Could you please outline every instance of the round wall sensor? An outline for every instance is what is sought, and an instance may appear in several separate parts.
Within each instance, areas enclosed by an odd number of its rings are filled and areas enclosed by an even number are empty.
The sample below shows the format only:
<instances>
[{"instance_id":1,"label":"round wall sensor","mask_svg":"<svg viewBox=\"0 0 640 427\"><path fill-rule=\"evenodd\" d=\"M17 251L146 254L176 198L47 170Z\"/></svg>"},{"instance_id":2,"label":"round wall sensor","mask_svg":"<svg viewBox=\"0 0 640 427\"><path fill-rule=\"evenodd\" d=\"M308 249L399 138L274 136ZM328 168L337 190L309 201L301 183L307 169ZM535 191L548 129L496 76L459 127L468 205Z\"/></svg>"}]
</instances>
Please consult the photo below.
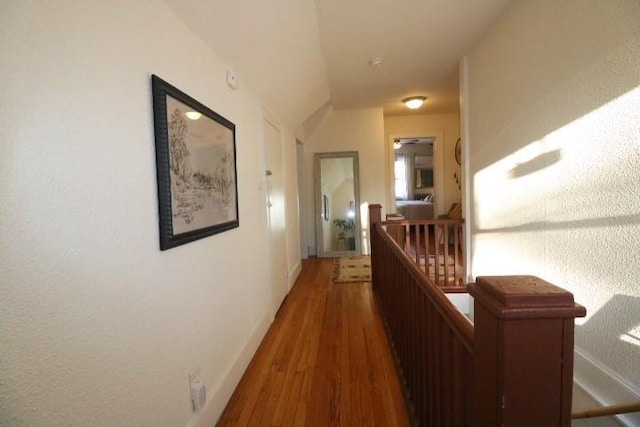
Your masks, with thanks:
<instances>
[{"instance_id":1,"label":"round wall sensor","mask_svg":"<svg viewBox=\"0 0 640 427\"><path fill-rule=\"evenodd\" d=\"M226 81L229 87L235 90L236 89L238 88L238 81L236 76L234 72L230 71L227 71L226 76Z\"/></svg>"}]
</instances>

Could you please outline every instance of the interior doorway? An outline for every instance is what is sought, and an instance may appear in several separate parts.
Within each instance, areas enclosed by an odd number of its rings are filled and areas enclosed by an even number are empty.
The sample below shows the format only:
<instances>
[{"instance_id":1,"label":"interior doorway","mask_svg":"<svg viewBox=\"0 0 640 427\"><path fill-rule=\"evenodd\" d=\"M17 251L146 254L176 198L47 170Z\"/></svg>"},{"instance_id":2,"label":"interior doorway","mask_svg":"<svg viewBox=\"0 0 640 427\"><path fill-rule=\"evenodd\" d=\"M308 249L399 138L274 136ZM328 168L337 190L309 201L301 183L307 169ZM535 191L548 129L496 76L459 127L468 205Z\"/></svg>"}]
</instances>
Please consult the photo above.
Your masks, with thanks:
<instances>
[{"instance_id":1,"label":"interior doorway","mask_svg":"<svg viewBox=\"0 0 640 427\"><path fill-rule=\"evenodd\" d=\"M391 135L389 142L389 161L391 198L390 203L396 213L400 213L408 219L434 219L442 213L444 196L443 182L443 143L442 132L434 132L424 136L402 135Z\"/></svg>"}]
</instances>

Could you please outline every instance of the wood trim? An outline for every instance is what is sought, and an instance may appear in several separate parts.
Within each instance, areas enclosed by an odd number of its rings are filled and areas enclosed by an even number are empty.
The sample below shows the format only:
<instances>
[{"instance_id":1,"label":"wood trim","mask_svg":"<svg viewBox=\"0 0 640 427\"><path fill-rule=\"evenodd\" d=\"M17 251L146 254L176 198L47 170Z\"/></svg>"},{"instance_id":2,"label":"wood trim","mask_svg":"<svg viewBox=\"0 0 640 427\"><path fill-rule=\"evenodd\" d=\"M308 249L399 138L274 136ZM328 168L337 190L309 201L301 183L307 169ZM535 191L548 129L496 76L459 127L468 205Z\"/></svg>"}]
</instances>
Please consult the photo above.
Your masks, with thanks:
<instances>
[{"instance_id":1,"label":"wood trim","mask_svg":"<svg viewBox=\"0 0 640 427\"><path fill-rule=\"evenodd\" d=\"M576 412L571 414L571 419L576 419L591 418L607 416L637 412L640 412L640 402L636 402L634 403L625 404L617 405L613 405L605 407L600 408L596 408L584 411Z\"/></svg>"}]
</instances>

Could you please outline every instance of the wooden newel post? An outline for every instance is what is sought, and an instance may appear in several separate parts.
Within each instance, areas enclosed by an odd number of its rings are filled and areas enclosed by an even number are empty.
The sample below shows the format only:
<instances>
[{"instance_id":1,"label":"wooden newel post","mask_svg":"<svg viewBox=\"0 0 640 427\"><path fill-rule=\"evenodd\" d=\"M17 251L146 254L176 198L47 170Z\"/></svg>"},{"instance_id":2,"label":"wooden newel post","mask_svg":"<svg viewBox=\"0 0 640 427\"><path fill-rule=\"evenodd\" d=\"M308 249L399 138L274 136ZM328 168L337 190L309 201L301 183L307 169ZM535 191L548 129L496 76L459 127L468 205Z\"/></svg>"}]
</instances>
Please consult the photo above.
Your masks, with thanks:
<instances>
[{"instance_id":1,"label":"wooden newel post","mask_svg":"<svg viewBox=\"0 0 640 427\"><path fill-rule=\"evenodd\" d=\"M371 204L369 207L369 226L370 246L371 262L372 288L374 291L378 291L380 282L379 273L377 268L383 260L383 256L380 252L377 239L379 238L375 230L375 224L382 222L381 212L383 207L379 204Z\"/></svg>"},{"instance_id":2,"label":"wooden newel post","mask_svg":"<svg viewBox=\"0 0 640 427\"><path fill-rule=\"evenodd\" d=\"M373 204L369 205L369 218L370 226L374 225L373 224L382 222L381 212L382 208L383 207L379 204Z\"/></svg>"},{"instance_id":3,"label":"wooden newel post","mask_svg":"<svg viewBox=\"0 0 640 427\"><path fill-rule=\"evenodd\" d=\"M499 277L478 277L476 283L469 285L469 292L474 298L473 414L472 419L475 426L570 426L573 374L574 318L586 316L585 308L574 303L573 295L567 291L533 276L503 276Z\"/></svg>"}]
</instances>

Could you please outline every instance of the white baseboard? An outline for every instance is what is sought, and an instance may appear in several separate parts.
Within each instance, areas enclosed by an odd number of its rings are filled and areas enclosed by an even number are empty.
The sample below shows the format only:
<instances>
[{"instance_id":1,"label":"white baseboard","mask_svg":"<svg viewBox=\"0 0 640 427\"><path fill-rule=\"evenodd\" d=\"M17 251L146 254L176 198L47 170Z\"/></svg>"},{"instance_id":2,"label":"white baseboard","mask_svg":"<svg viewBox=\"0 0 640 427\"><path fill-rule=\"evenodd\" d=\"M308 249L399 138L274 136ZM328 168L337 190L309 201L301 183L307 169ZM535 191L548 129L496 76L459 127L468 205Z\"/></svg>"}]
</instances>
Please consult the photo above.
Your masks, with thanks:
<instances>
[{"instance_id":1,"label":"white baseboard","mask_svg":"<svg viewBox=\"0 0 640 427\"><path fill-rule=\"evenodd\" d=\"M607 367L597 361L580 348L576 348L574 359L574 382L579 386L596 401L603 406L615 405L639 401L640 399L640 390L625 381ZM616 415L616 418L622 425L631 427L636 426L640 426L640 414L638 413Z\"/></svg>"},{"instance_id":2,"label":"white baseboard","mask_svg":"<svg viewBox=\"0 0 640 427\"><path fill-rule=\"evenodd\" d=\"M244 347L239 353L231 366L218 384L208 387L207 397L205 406L199 414L194 414L188 423L186 427L212 427L216 424L231 396L247 368L272 322L274 320L269 312L265 314Z\"/></svg>"},{"instance_id":3,"label":"white baseboard","mask_svg":"<svg viewBox=\"0 0 640 427\"><path fill-rule=\"evenodd\" d=\"M301 274L302 266L301 260L298 260L298 261L290 272L289 277L288 289L290 290L293 286L300 275Z\"/></svg>"}]
</instances>

